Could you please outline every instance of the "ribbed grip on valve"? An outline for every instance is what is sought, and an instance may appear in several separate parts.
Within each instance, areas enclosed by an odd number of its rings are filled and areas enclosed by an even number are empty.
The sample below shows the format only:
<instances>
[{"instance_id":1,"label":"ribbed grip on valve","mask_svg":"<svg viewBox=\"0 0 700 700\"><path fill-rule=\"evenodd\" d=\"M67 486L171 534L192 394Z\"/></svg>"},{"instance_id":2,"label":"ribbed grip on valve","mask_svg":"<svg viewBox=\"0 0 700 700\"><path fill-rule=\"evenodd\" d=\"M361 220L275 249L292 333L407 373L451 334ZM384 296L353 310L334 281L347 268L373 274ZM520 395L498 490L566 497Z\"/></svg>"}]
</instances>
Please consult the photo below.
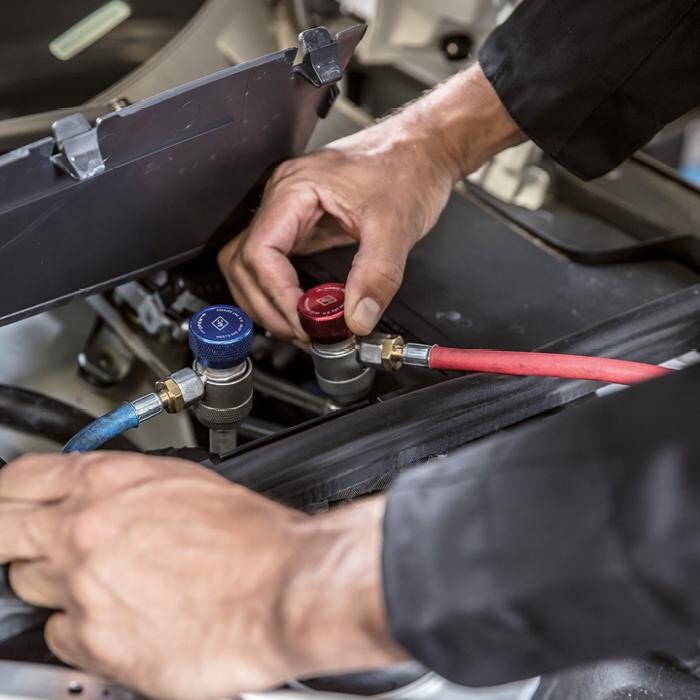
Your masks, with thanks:
<instances>
[{"instance_id":1,"label":"ribbed grip on valve","mask_svg":"<svg viewBox=\"0 0 700 700\"><path fill-rule=\"evenodd\" d=\"M253 339L253 325L251 319L238 307L226 305L204 307L192 316L189 326L189 344L196 359L202 366L217 369L227 369L238 365L245 361L250 352Z\"/></svg>"},{"instance_id":2,"label":"ribbed grip on valve","mask_svg":"<svg viewBox=\"0 0 700 700\"><path fill-rule=\"evenodd\" d=\"M347 327L344 316L345 286L339 283L325 283L317 286L309 290L300 298L297 309L302 327L313 341L320 344L327 344L338 343L351 337L352 333Z\"/></svg>"}]
</instances>

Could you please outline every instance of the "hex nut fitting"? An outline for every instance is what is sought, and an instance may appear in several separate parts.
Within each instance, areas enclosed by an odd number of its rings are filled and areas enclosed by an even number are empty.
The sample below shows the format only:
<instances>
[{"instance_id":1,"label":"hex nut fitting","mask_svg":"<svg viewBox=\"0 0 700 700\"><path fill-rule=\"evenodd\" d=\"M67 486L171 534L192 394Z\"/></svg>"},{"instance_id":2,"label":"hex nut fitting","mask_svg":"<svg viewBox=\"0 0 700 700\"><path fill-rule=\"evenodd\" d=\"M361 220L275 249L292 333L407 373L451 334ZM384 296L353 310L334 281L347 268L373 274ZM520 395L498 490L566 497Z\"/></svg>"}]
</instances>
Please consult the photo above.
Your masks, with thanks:
<instances>
[{"instance_id":1,"label":"hex nut fitting","mask_svg":"<svg viewBox=\"0 0 700 700\"><path fill-rule=\"evenodd\" d=\"M402 336L389 336L382 344L381 349L382 367L387 370L398 370L402 365L404 342Z\"/></svg>"},{"instance_id":2,"label":"hex nut fitting","mask_svg":"<svg viewBox=\"0 0 700 700\"><path fill-rule=\"evenodd\" d=\"M361 363L367 365L375 367L381 367L386 370L398 370L402 365L404 344L404 339L400 336L378 333L374 333L361 339L359 343L359 358Z\"/></svg>"},{"instance_id":3,"label":"hex nut fitting","mask_svg":"<svg viewBox=\"0 0 700 700\"><path fill-rule=\"evenodd\" d=\"M189 368L185 368L173 373L169 378L156 382L156 390L166 412L171 413L177 413L200 400L204 395L204 384L195 371Z\"/></svg>"},{"instance_id":4,"label":"hex nut fitting","mask_svg":"<svg viewBox=\"0 0 700 700\"><path fill-rule=\"evenodd\" d=\"M176 413L183 410L185 407L184 399L178 385L170 377L169 379L157 381L155 387L162 404L167 413Z\"/></svg>"}]
</instances>

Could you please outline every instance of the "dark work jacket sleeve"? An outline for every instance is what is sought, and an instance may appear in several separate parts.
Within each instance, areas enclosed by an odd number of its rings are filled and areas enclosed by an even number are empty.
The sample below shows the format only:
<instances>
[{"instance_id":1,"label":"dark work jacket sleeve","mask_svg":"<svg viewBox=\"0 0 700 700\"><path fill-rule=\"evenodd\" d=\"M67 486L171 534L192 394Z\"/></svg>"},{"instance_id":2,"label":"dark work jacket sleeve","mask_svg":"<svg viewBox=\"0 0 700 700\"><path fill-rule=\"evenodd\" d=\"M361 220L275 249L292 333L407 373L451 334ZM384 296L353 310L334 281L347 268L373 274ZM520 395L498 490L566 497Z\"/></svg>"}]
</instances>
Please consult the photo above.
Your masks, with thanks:
<instances>
[{"instance_id":1,"label":"dark work jacket sleeve","mask_svg":"<svg viewBox=\"0 0 700 700\"><path fill-rule=\"evenodd\" d=\"M685 657L692 653L700 632L700 424L696 407L700 389L700 365L605 398L595 399L531 426L512 431L404 474L389 491L384 526L383 570L385 598L392 634L415 658L447 678L466 685L496 685L596 659L661 651Z\"/></svg>"},{"instance_id":2,"label":"dark work jacket sleeve","mask_svg":"<svg viewBox=\"0 0 700 700\"><path fill-rule=\"evenodd\" d=\"M700 2L696 0L524 0L505 23L495 30L479 52L481 66L516 123L541 148L575 174L588 179L604 174L649 141L663 126L700 104Z\"/></svg>"}]
</instances>

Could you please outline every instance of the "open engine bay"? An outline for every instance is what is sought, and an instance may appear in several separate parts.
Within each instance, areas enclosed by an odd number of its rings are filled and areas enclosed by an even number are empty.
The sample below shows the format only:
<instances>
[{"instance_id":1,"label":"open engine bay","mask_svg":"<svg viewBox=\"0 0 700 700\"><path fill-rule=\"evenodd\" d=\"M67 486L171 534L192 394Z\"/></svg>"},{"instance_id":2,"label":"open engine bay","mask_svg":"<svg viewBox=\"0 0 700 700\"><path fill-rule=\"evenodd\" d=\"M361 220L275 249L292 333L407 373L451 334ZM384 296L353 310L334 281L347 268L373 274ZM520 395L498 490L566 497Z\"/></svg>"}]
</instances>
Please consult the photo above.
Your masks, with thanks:
<instances>
[{"instance_id":1,"label":"open engine bay","mask_svg":"<svg viewBox=\"0 0 700 700\"><path fill-rule=\"evenodd\" d=\"M463 66L490 28L513 8L510 2L435 3L361 2L256 2L213 0L162 13L170 35L136 67L116 68L106 84L59 113L34 104L0 120L0 343L0 457L7 461L27 451L58 451L94 419L130 402L133 431L103 435L108 447L178 456L207 465L236 482L311 513L385 488L404 470L524 421L541 421L610 390L610 382L429 370L427 354L434 345L594 356L679 367L695 361L700 333L700 189L644 153L598 181L579 182L528 144L503 155L457 187L433 232L417 245L409 259L403 284L374 337L356 342L332 324L355 249L339 248L295 260L309 304L305 322L331 349L310 354L267 333L231 310L232 299L215 261L219 248L246 226L257 206L264 182L275 164L359 129ZM451 687L415 665L363 678L323 679L288 690L407 697L557 700L646 697L650 687L672 698L700 697L700 680L671 660L647 659L604 663L478 694ZM0 694L17 697L131 696L58 666L41 642L42 615L15 600L8 589L0 602ZM82 2L77 17L101 3Z\"/></svg>"}]
</instances>

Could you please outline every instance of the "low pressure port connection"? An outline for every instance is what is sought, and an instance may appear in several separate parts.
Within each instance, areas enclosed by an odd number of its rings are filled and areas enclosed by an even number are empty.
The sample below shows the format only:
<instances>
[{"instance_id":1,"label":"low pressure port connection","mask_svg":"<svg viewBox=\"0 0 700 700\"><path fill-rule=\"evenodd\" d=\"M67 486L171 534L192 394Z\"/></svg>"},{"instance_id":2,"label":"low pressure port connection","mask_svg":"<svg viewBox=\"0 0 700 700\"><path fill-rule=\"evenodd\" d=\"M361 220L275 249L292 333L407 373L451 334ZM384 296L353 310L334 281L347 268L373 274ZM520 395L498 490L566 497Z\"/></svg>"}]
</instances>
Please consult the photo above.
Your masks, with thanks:
<instances>
[{"instance_id":1,"label":"low pressure port connection","mask_svg":"<svg viewBox=\"0 0 700 700\"><path fill-rule=\"evenodd\" d=\"M156 383L156 391L123 404L114 410L94 420L73 436L64 447L62 452L85 452L95 450L113 438L164 412L175 413L184 410L199 401L204 394L204 384L192 369L186 368L174 373L169 377Z\"/></svg>"},{"instance_id":2,"label":"low pressure port connection","mask_svg":"<svg viewBox=\"0 0 700 700\"><path fill-rule=\"evenodd\" d=\"M240 422L250 414L253 403L252 363L249 358L253 337L253 325L251 319L240 309L233 306L221 305L206 307L192 316L189 327L189 343L194 356L194 370L205 386L204 397L194 406L194 413L198 420L209 429L210 451L223 458L237 447L237 430Z\"/></svg>"},{"instance_id":3,"label":"low pressure port connection","mask_svg":"<svg viewBox=\"0 0 700 700\"><path fill-rule=\"evenodd\" d=\"M251 412L253 399L252 366L248 357L253 338L253 326L249 317L240 309L230 306L211 306L201 310L191 317L189 340L195 359L193 368L184 368L157 382L153 392L126 403L94 421L74 436L63 448L64 452L87 451L94 450L118 435L164 412L176 413L192 407L196 417L210 431L210 451L224 457L236 448L238 424Z\"/></svg>"}]
</instances>

